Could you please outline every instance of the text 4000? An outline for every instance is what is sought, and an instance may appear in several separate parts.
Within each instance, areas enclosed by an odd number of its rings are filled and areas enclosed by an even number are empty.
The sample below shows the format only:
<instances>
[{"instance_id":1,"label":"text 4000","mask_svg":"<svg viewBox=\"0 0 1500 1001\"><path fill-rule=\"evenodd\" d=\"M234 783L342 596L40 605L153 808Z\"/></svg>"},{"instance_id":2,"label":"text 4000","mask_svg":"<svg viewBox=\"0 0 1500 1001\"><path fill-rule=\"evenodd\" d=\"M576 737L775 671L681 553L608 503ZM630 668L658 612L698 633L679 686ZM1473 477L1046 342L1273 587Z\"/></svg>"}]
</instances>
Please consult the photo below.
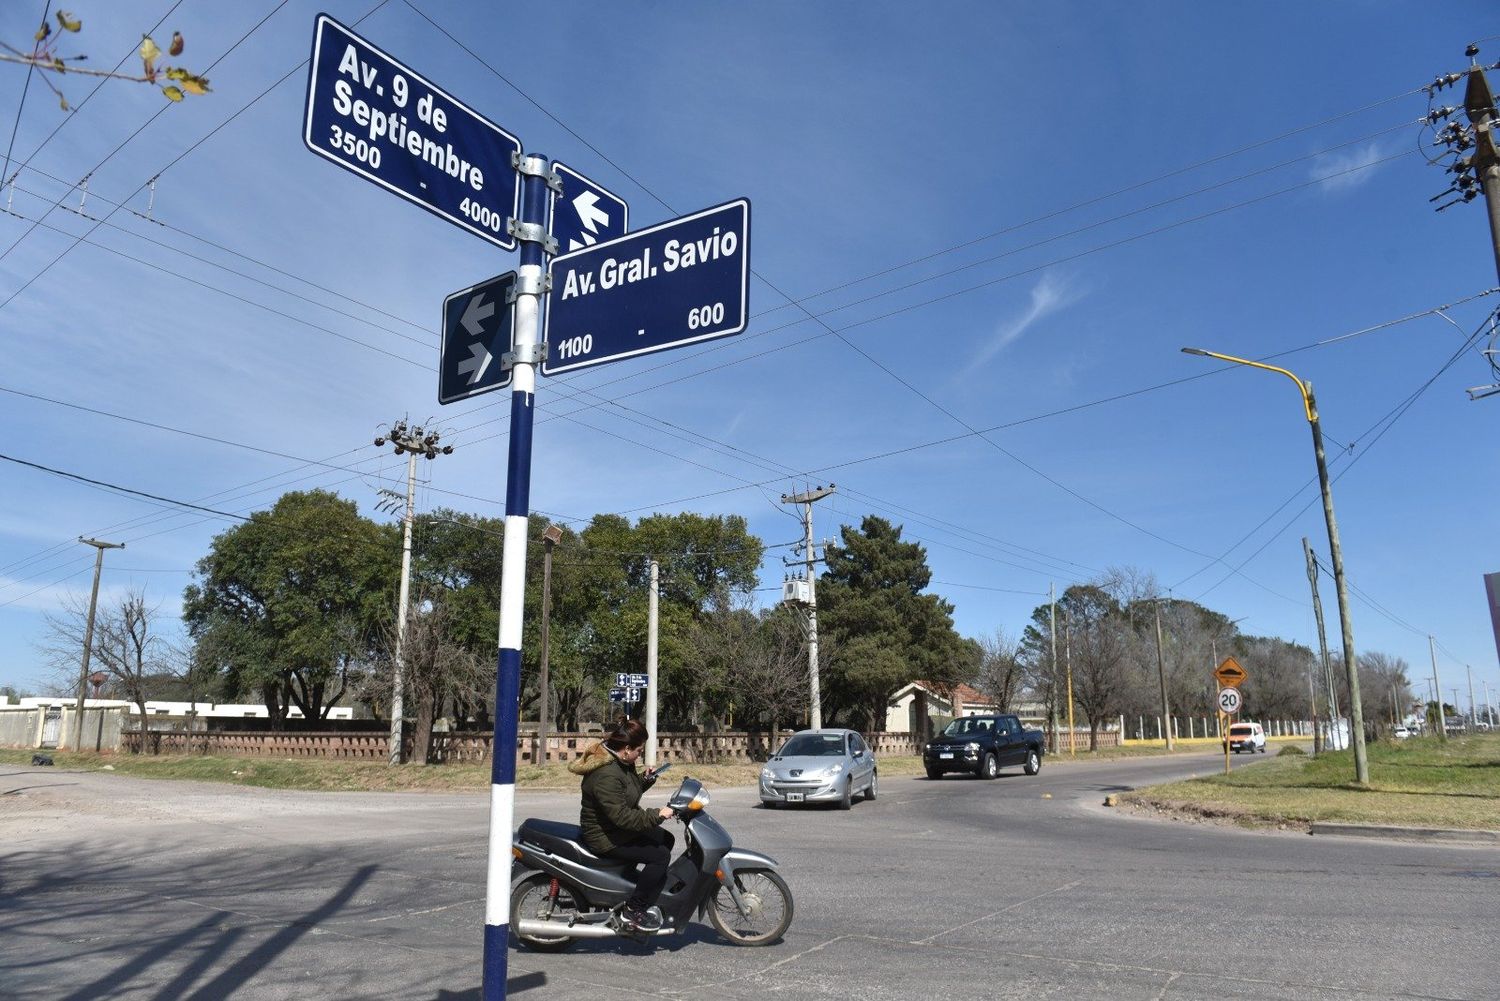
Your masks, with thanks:
<instances>
[{"instance_id":1,"label":"text 4000","mask_svg":"<svg viewBox=\"0 0 1500 1001\"><path fill-rule=\"evenodd\" d=\"M379 168L381 160L381 150L370 142L356 137L335 124L331 126L330 145L361 162L366 163L373 168Z\"/></svg>"},{"instance_id":2,"label":"text 4000","mask_svg":"<svg viewBox=\"0 0 1500 1001\"><path fill-rule=\"evenodd\" d=\"M500 232L503 226L504 218L502 214L496 212L472 199L466 198L460 203L459 210L472 220L496 233Z\"/></svg>"},{"instance_id":3,"label":"text 4000","mask_svg":"<svg viewBox=\"0 0 1500 1001\"><path fill-rule=\"evenodd\" d=\"M592 334L566 338L557 345L559 359L569 359L588 355L592 350L593 343Z\"/></svg>"},{"instance_id":4,"label":"text 4000","mask_svg":"<svg viewBox=\"0 0 1500 1001\"><path fill-rule=\"evenodd\" d=\"M725 316L725 304L720 302L690 310L688 316L688 327L692 330L714 326L722 323Z\"/></svg>"}]
</instances>

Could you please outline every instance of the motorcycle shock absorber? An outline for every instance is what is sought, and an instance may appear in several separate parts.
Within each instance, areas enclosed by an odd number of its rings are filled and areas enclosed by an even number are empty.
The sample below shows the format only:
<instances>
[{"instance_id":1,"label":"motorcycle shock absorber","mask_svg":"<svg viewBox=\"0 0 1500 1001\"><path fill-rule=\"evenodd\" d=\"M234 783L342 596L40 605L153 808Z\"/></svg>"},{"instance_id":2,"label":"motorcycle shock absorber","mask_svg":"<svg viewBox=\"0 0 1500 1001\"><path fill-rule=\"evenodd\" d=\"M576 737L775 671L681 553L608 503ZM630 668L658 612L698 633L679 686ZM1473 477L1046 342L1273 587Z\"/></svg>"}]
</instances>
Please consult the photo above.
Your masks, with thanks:
<instances>
[{"instance_id":1,"label":"motorcycle shock absorber","mask_svg":"<svg viewBox=\"0 0 1500 1001\"><path fill-rule=\"evenodd\" d=\"M552 877L550 882L544 919L550 919L555 909L560 890L560 882L556 877Z\"/></svg>"}]
</instances>

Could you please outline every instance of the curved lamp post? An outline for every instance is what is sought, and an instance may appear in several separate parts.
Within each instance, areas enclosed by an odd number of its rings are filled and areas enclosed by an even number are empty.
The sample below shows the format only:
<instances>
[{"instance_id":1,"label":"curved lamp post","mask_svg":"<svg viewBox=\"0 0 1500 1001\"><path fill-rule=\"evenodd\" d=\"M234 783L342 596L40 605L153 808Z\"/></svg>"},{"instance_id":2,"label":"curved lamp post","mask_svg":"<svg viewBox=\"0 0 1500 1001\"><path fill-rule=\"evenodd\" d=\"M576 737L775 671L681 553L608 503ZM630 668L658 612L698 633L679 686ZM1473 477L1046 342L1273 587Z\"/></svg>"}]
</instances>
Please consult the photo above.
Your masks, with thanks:
<instances>
[{"instance_id":1,"label":"curved lamp post","mask_svg":"<svg viewBox=\"0 0 1500 1001\"><path fill-rule=\"evenodd\" d=\"M1340 544L1326 464L1321 430L1312 387L1286 369L1198 348L1183 347L1183 353L1209 357L1232 363L1279 373L1295 382L1302 396L1306 417L1311 429L1327 529L1341 625L1344 662L1350 696L1350 725L1357 783L1368 784L1369 772L1364 736L1362 708Z\"/></svg>"}]
</instances>

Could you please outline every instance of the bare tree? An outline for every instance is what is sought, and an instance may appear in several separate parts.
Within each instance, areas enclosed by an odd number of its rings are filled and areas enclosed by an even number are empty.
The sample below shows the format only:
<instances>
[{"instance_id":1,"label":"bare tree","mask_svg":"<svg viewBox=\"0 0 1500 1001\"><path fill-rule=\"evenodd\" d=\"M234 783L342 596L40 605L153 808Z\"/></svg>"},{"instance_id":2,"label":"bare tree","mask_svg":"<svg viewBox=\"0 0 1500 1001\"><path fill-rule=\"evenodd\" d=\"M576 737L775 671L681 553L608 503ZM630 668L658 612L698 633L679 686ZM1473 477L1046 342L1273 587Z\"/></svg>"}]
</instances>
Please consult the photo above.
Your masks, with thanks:
<instances>
[{"instance_id":1,"label":"bare tree","mask_svg":"<svg viewBox=\"0 0 1500 1001\"><path fill-rule=\"evenodd\" d=\"M101 605L96 611L90 663L106 676L109 689L137 705L143 728L148 718L146 704L161 683L174 681L182 673L180 652L159 633L160 605L148 605L142 589L131 590L113 603ZM39 649L57 672L59 683L68 691L75 684L87 629L88 603L82 596L64 597L62 611L44 615L47 633Z\"/></svg>"},{"instance_id":2,"label":"bare tree","mask_svg":"<svg viewBox=\"0 0 1500 1001\"><path fill-rule=\"evenodd\" d=\"M450 701L461 705L483 704L493 681L493 671L475 654L451 635L449 611L441 604L418 601L409 614L402 648L406 704L415 707L414 717L412 762L430 763L433 726ZM388 627L376 651L372 668L362 682L359 698L378 704L392 702L397 630L393 624Z\"/></svg>"},{"instance_id":3,"label":"bare tree","mask_svg":"<svg viewBox=\"0 0 1500 1001\"><path fill-rule=\"evenodd\" d=\"M1007 712L1021 689L1025 673L1021 653L1021 642L1001 629L997 629L994 633L979 640L980 654L978 669L974 679L974 687L992 700L1001 712Z\"/></svg>"},{"instance_id":4,"label":"bare tree","mask_svg":"<svg viewBox=\"0 0 1500 1001\"><path fill-rule=\"evenodd\" d=\"M772 609L757 615L749 606L749 596L733 598L726 593L716 598L713 610L694 629L693 640L704 687L718 688L729 692L742 717L766 718L773 743L781 723L793 717L805 705L807 669L804 625L795 611L785 608Z\"/></svg>"}]
</instances>

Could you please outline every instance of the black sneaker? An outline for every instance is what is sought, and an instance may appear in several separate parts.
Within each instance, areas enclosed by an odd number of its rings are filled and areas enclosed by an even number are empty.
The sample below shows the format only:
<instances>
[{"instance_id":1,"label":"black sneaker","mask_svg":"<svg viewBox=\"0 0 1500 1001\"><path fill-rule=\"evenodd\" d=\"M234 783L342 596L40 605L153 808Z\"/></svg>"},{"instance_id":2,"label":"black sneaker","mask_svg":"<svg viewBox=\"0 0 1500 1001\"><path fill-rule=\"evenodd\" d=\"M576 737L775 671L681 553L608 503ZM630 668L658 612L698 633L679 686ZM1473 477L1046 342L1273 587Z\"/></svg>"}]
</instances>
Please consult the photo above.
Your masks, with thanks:
<instances>
[{"instance_id":1,"label":"black sneaker","mask_svg":"<svg viewBox=\"0 0 1500 1001\"><path fill-rule=\"evenodd\" d=\"M653 932L661 928L662 920L658 912L654 908L643 910L637 910L627 906L622 908L620 914L627 927L634 931Z\"/></svg>"}]
</instances>

